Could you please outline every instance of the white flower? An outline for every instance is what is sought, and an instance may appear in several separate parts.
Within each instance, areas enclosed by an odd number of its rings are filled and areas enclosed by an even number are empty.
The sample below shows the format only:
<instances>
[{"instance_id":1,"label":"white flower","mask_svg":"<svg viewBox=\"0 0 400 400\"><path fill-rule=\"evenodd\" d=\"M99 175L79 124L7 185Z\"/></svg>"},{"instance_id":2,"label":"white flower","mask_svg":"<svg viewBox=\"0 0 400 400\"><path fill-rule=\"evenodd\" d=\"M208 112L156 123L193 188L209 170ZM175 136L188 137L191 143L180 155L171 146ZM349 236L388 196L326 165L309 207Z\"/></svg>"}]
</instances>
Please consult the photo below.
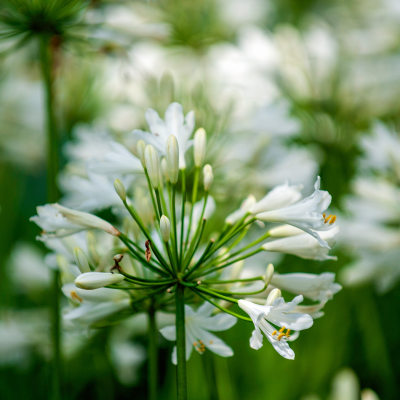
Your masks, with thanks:
<instances>
[{"instance_id":1,"label":"white flower","mask_svg":"<svg viewBox=\"0 0 400 400\"><path fill-rule=\"evenodd\" d=\"M329 256L328 253L330 247L332 247L335 243L335 238L340 230L339 226L329 231L316 232L322 240L323 240L328 244L329 248L322 247L317 239L307 234L296 235L275 240L265 243L262 247L265 251L279 252L288 254L292 254L305 259L310 259L322 261L331 259L333 260L337 260L337 256Z\"/></svg>"},{"instance_id":2,"label":"white flower","mask_svg":"<svg viewBox=\"0 0 400 400\"><path fill-rule=\"evenodd\" d=\"M107 152L102 160L93 159L88 162L88 169L98 174L107 175L117 175L134 174L143 173L143 169L141 161L136 157L123 145L114 141L110 141L109 144L111 150Z\"/></svg>"},{"instance_id":3,"label":"white flower","mask_svg":"<svg viewBox=\"0 0 400 400\"><path fill-rule=\"evenodd\" d=\"M257 350L261 348L263 344L263 337L259 329L261 329L269 341L280 355L287 359L294 359L295 355L286 342L294 339L289 336L290 330L297 331L310 328L313 324L313 320L311 316L307 314L294 313L293 311L298 304L302 302L303 296L296 296L291 302L286 303L282 297L275 300L272 306L264 306L258 305L246 300L239 300L238 306L249 315L253 322L255 327L250 340L250 347ZM279 331L271 323L282 328ZM289 329L285 334L284 329Z\"/></svg>"},{"instance_id":4,"label":"white flower","mask_svg":"<svg viewBox=\"0 0 400 400\"><path fill-rule=\"evenodd\" d=\"M185 304L185 318L186 340L186 359L189 360L193 347L201 354L207 349L223 357L229 357L233 355L232 349L216 336L209 331L222 331L231 328L238 320L234 317L226 313L210 316L215 307L206 302L196 312L189 306ZM175 326L168 326L160 330L161 334L168 340L172 341L176 341L176 330ZM177 354L175 345L172 355L172 362L177 365Z\"/></svg>"},{"instance_id":5,"label":"white flower","mask_svg":"<svg viewBox=\"0 0 400 400\"><path fill-rule=\"evenodd\" d=\"M111 284L118 283L122 282L124 280L124 276L120 274L107 273L103 272L87 272L78 276L75 280L75 285L80 288L88 290L98 289Z\"/></svg>"},{"instance_id":6,"label":"white flower","mask_svg":"<svg viewBox=\"0 0 400 400\"><path fill-rule=\"evenodd\" d=\"M302 196L301 191L304 185L289 185L289 181L284 184L277 186L269 192L265 197L260 200L249 209L249 213L256 214L264 212L283 208L293 204L300 200Z\"/></svg>"},{"instance_id":7,"label":"white flower","mask_svg":"<svg viewBox=\"0 0 400 400\"><path fill-rule=\"evenodd\" d=\"M337 283L334 282L335 278L335 273L326 272L318 275L316 274L300 273L278 274L275 273L272 278L271 284L283 290L296 294L300 294L309 299L323 303L333 298L333 295L340 291L342 287Z\"/></svg>"},{"instance_id":8,"label":"white flower","mask_svg":"<svg viewBox=\"0 0 400 400\"><path fill-rule=\"evenodd\" d=\"M95 228L100 229L114 236L119 236L120 232L108 222L94 215L87 213L70 209L56 203L54 204L46 204L45 206L37 207L38 216L31 217L30 220L35 222L40 227L43 229L46 236L55 237L60 237L69 235L86 229Z\"/></svg>"},{"instance_id":9,"label":"white flower","mask_svg":"<svg viewBox=\"0 0 400 400\"><path fill-rule=\"evenodd\" d=\"M237 222L244 217L251 207L256 203L256 199L253 195L249 195L241 204L240 208L232 213L226 217L225 222L228 224L233 225Z\"/></svg>"},{"instance_id":10,"label":"white flower","mask_svg":"<svg viewBox=\"0 0 400 400\"><path fill-rule=\"evenodd\" d=\"M118 290L106 288L97 288L92 290L88 290L79 288L73 283L69 283L62 286L62 291L66 297L70 298L74 302L78 304L87 303L115 302L123 300L129 299L129 295L126 291L122 290Z\"/></svg>"},{"instance_id":11,"label":"white flower","mask_svg":"<svg viewBox=\"0 0 400 400\"><path fill-rule=\"evenodd\" d=\"M329 248L327 242L320 238L319 234L315 231L323 231L332 229L335 225L334 223L336 218L329 219L324 217L323 212L327 209L331 202L331 195L326 191L320 190L320 178L319 176L315 184L315 190L313 194L299 202L294 204L277 210L264 212L256 215L257 219L267 222L285 223L296 227L303 230L316 238L321 246Z\"/></svg>"},{"instance_id":12,"label":"white flower","mask_svg":"<svg viewBox=\"0 0 400 400\"><path fill-rule=\"evenodd\" d=\"M182 106L178 103L175 102L169 105L165 113L165 122L161 119L156 111L152 109L148 109L145 114L146 120L150 128L151 133L138 130L133 130L133 135L138 139L144 140L147 144L151 144L160 154L165 155L166 150L165 149L167 140L170 135L174 135L178 141L179 151L179 168L182 169L186 168L185 157L185 153L189 147L193 144L193 140L189 140L195 125L195 119L194 112L191 111L184 117Z\"/></svg>"}]
</instances>

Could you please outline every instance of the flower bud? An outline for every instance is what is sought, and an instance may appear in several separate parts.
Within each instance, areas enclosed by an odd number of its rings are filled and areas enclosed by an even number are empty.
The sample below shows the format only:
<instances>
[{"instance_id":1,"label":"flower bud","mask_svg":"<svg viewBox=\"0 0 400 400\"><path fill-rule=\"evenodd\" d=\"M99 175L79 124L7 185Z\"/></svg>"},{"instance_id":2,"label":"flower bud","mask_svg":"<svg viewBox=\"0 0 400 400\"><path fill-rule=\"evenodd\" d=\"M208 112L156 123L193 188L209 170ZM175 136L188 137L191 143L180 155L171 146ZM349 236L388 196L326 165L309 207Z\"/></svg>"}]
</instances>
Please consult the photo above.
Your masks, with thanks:
<instances>
[{"instance_id":1,"label":"flower bud","mask_svg":"<svg viewBox=\"0 0 400 400\"><path fill-rule=\"evenodd\" d=\"M203 168L203 175L206 175L207 173L211 173L213 172L212 168L210 164L206 164Z\"/></svg>"},{"instance_id":2,"label":"flower bud","mask_svg":"<svg viewBox=\"0 0 400 400\"><path fill-rule=\"evenodd\" d=\"M137 143L137 154L138 158L141 160L143 167L145 164L145 151L146 145L144 141L143 140L139 140Z\"/></svg>"},{"instance_id":3,"label":"flower bud","mask_svg":"<svg viewBox=\"0 0 400 400\"><path fill-rule=\"evenodd\" d=\"M290 225L283 225L273 228L269 231L270 237L279 238L293 236L304 234L304 231L300 229Z\"/></svg>"},{"instance_id":4,"label":"flower bud","mask_svg":"<svg viewBox=\"0 0 400 400\"><path fill-rule=\"evenodd\" d=\"M123 281L124 280L124 276L120 274L107 273L99 272L90 272L79 275L75 280L75 285L82 289L90 290L99 288Z\"/></svg>"},{"instance_id":5,"label":"flower bud","mask_svg":"<svg viewBox=\"0 0 400 400\"><path fill-rule=\"evenodd\" d=\"M176 184L178 180L179 172L179 148L177 139L174 135L170 135L167 140L166 145L166 157L168 169L170 180L172 184Z\"/></svg>"},{"instance_id":6,"label":"flower bud","mask_svg":"<svg viewBox=\"0 0 400 400\"><path fill-rule=\"evenodd\" d=\"M275 288L270 293L267 299L265 304L266 306L270 306L273 305L274 301L279 298L281 297L281 292L279 289Z\"/></svg>"},{"instance_id":7,"label":"flower bud","mask_svg":"<svg viewBox=\"0 0 400 400\"><path fill-rule=\"evenodd\" d=\"M194 156L195 166L199 168L202 164L204 160L206 152L206 133L204 129L203 128L199 128L195 133L194 138Z\"/></svg>"},{"instance_id":8,"label":"flower bud","mask_svg":"<svg viewBox=\"0 0 400 400\"><path fill-rule=\"evenodd\" d=\"M94 264L96 265L99 263L100 259L96 247L96 240L93 234L93 232L89 231L88 231L86 236L87 240L88 251L89 257Z\"/></svg>"},{"instance_id":9,"label":"flower bud","mask_svg":"<svg viewBox=\"0 0 400 400\"><path fill-rule=\"evenodd\" d=\"M167 182L170 182L170 179L169 174L167 161L165 157L163 157L161 161L161 171L164 177Z\"/></svg>"},{"instance_id":10,"label":"flower bud","mask_svg":"<svg viewBox=\"0 0 400 400\"><path fill-rule=\"evenodd\" d=\"M160 220L160 227L161 235L165 243L166 241L166 244L169 240L170 236L170 222L168 218L164 215L163 215Z\"/></svg>"},{"instance_id":11,"label":"flower bud","mask_svg":"<svg viewBox=\"0 0 400 400\"><path fill-rule=\"evenodd\" d=\"M145 163L149 176L152 185L155 190L159 187L159 162L157 153L155 149L152 145L147 145L145 151Z\"/></svg>"},{"instance_id":12,"label":"flower bud","mask_svg":"<svg viewBox=\"0 0 400 400\"><path fill-rule=\"evenodd\" d=\"M272 279L274 272L274 268L272 264L270 263L267 267L264 277L264 280L265 286L268 286L270 283Z\"/></svg>"},{"instance_id":13,"label":"flower bud","mask_svg":"<svg viewBox=\"0 0 400 400\"><path fill-rule=\"evenodd\" d=\"M212 185L213 181L213 174L209 172L204 175L204 189L205 191L209 191Z\"/></svg>"},{"instance_id":14,"label":"flower bud","mask_svg":"<svg viewBox=\"0 0 400 400\"><path fill-rule=\"evenodd\" d=\"M79 247L76 247L74 250L74 258L79 269L82 274L88 272L90 272L90 268L88 262L84 253Z\"/></svg>"},{"instance_id":15,"label":"flower bud","mask_svg":"<svg viewBox=\"0 0 400 400\"><path fill-rule=\"evenodd\" d=\"M124 186L120 180L118 179L117 178L114 182L114 187L116 192L123 202L127 201L126 200L126 191Z\"/></svg>"}]
</instances>

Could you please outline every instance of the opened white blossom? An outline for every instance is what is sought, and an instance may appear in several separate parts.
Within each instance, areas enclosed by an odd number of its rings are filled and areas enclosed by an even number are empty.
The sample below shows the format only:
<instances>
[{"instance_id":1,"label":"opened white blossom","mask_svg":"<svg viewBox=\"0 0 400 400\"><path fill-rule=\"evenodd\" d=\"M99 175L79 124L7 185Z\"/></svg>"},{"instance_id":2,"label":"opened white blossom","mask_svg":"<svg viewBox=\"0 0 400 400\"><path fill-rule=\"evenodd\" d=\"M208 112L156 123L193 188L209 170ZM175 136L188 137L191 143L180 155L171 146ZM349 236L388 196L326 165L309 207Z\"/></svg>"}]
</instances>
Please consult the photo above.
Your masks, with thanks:
<instances>
[{"instance_id":1,"label":"opened white blossom","mask_svg":"<svg viewBox=\"0 0 400 400\"><path fill-rule=\"evenodd\" d=\"M338 293L342 288L340 284L334 282L335 280L335 273L326 272L321 274L297 273L279 274L275 273L272 278L271 284L283 290L296 294L300 294L314 301L325 302L332 299L334 294Z\"/></svg>"},{"instance_id":2,"label":"opened white blossom","mask_svg":"<svg viewBox=\"0 0 400 400\"><path fill-rule=\"evenodd\" d=\"M174 135L178 141L179 149L179 168L182 169L186 168L185 154L188 149L193 144L193 140L189 140L195 125L195 119L194 112L190 111L185 117L183 113L183 107L178 103L175 102L169 105L165 113L165 122L161 119L156 111L152 109L148 109L145 114L146 120L150 128L151 133L138 130L134 130L133 134L135 138L144 140L147 144L151 144L160 154L165 155L165 147L167 140L170 135Z\"/></svg>"},{"instance_id":3,"label":"opened white blossom","mask_svg":"<svg viewBox=\"0 0 400 400\"><path fill-rule=\"evenodd\" d=\"M256 199L253 195L249 195L241 204L240 208L232 213L226 217L225 222L228 224L233 225L242 218L248 213L250 208L256 203Z\"/></svg>"},{"instance_id":4,"label":"opened white blossom","mask_svg":"<svg viewBox=\"0 0 400 400\"><path fill-rule=\"evenodd\" d=\"M296 296L291 302L286 303L282 297L275 300L271 306L262 306L246 300L239 300L238 304L240 308L248 314L254 323L255 329L250 340L250 347L257 350L261 348L263 344L263 340L262 331L274 348L282 357L293 360L295 356L294 352L289 346L287 342L294 339L290 334L291 330L299 331L310 328L313 324L313 320L311 316L307 314L294 313L293 311L297 305L303 301L303 296ZM280 327L280 329L274 327Z\"/></svg>"},{"instance_id":5,"label":"opened white blossom","mask_svg":"<svg viewBox=\"0 0 400 400\"><path fill-rule=\"evenodd\" d=\"M336 216L328 215L327 217L324 212L329 206L331 202L331 195L326 191L320 190L320 178L319 176L315 184L315 190L313 194L299 202L286 207L271 211L263 212L256 215L257 219L267 222L273 222L289 224L303 230L316 238L321 246L329 248L328 243L320 237L317 231L322 231L329 230L335 227Z\"/></svg>"},{"instance_id":6,"label":"opened white blossom","mask_svg":"<svg viewBox=\"0 0 400 400\"><path fill-rule=\"evenodd\" d=\"M212 316L211 315L215 307L209 303L205 302L196 312L189 306L185 304L186 350L186 359L189 360L193 348L202 355L207 348L214 353L223 357L228 357L233 356L233 350L220 339L209 331L223 331L228 329L235 325L237 321L236 317L223 313ZM176 341L176 330L175 326L168 326L160 330L161 334L168 340L172 341ZM176 348L175 346L172 355L172 362L177 365L177 359Z\"/></svg>"},{"instance_id":7,"label":"opened white blossom","mask_svg":"<svg viewBox=\"0 0 400 400\"><path fill-rule=\"evenodd\" d=\"M307 234L303 234L277 239L266 243L261 247L266 251L286 253L287 254L292 254L305 259L310 259L322 261L327 260L337 260L337 257L328 255L329 250L335 243L336 237L341 229L337 226L328 231L317 232L318 236L328 244L329 248L325 247L322 247L317 239Z\"/></svg>"},{"instance_id":8,"label":"opened white blossom","mask_svg":"<svg viewBox=\"0 0 400 400\"><path fill-rule=\"evenodd\" d=\"M95 228L102 230L114 236L119 236L120 232L112 225L106 221L94 215L88 213L70 209L56 203L54 204L48 204L41 207L37 207L38 216L33 216L30 220L34 222L44 230L43 236L44 235L51 237L60 237L69 235L86 229Z\"/></svg>"},{"instance_id":9,"label":"opened white blossom","mask_svg":"<svg viewBox=\"0 0 400 400\"><path fill-rule=\"evenodd\" d=\"M277 186L275 188L268 192L266 196L260 200L250 207L249 212L252 214L258 214L264 212L283 208L291 205L295 203L300 200L302 196L300 191L303 189L303 185L298 184L296 185L290 185L288 181L285 184Z\"/></svg>"}]
</instances>

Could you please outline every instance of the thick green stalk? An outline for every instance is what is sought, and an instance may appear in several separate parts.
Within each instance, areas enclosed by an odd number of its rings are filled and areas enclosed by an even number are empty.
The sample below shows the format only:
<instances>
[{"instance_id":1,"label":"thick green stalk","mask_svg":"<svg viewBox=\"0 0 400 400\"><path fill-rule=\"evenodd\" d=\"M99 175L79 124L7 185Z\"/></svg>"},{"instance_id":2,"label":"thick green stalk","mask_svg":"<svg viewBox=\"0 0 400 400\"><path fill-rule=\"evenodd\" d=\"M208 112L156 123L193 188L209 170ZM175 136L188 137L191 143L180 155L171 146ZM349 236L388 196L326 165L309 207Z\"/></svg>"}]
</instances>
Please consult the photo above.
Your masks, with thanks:
<instances>
[{"instance_id":1,"label":"thick green stalk","mask_svg":"<svg viewBox=\"0 0 400 400\"><path fill-rule=\"evenodd\" d=\"M151 309L148 313L149 320L148 331L149 342L148 353L148 400L157 400L158 373L158 360L157 339L158 333L156 323L155 310Z\"/></svg>"},{"instance_id":2,"label":"thick green stalk","mask_svg":"<svg viewBox=\"0 0 400 400\"><path fill-rule=\"evenodd\" d=\"M172 187L172 197L171 201L172 211L172 216L173 234L175 258L177 263L179 263L178 248L177 226L176 219L176 187L175 183Z\"/></svg>"},{"instance_id":3,"label":"thick green stalk","mask_svg":"<svg viewBox=\"0 0 400 400\"><path fill-rule=\"evenodd\" d=\"M175 293L176 309L176 326L177 348L177 400L187 400L187 383L186 360L186 349L185 326L184 292L185 287L181 285L177 285L177 288Z\"/></svg>"},{"instance_id":4,"label":"thick green stalk","mask_svg":"<svg viewBox=\"0 0 400 400\"><path fill-rule=\"evenodd\" d=\"M194 176L194 181L192 194L192 198L191 203L192 201L191 207L189 221L188 229L186 237L185 247L185 251L186 250L190 237L190 233L191 229L193 214L193 210L197 197L198 187L200 168L196 166Z\"/></svg>"},{"instance_id":5,"label":"thick green stalk","mask_svg":"<svg viewBox=\"0 0 400 400\"><path fill-rule=\"evenodd\" d=\"M185 212L186 192L186 171L187 170L183 169L181 170L182 174L182 190L181 197L182 195L181 216L181 228L180 253L180 257L179 259L182 264L183 258L183 252L184 232L184 222ZM180 266L183 267L183 265Z\"/></svg>"},{"instance_id":6,"label":"thick green stalk","mask_svg":"<svg viewBox=\"0 0 400 400\"><path fill-rule=\"evenodd\" d=\"M43 78L45 93L45 102L47 126L47 193L48 202L57 202L59 195L56 181L59 168L58 147L58 139L55 120L53 104L54 100L53 75L53 59L50 47L50 37L40 36L40 60ZM53 272L52 299L52 335L53 357L52 380L52 399L55 400L61 399L61 394L60 385L61 381L60 377L61 373L61 355L60 344L61 340L60 319L60 274L58 270Z\"/></svg>"}]
</instances>

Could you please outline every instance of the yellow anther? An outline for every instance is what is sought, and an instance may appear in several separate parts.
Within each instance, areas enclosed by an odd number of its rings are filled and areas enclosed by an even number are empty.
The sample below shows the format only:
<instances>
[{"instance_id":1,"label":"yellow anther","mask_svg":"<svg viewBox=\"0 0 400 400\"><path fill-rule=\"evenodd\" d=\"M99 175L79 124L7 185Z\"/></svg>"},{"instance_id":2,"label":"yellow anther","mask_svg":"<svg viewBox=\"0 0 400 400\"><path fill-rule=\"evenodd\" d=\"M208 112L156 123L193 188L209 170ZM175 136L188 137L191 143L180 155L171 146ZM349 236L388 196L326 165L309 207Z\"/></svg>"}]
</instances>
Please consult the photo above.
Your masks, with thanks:
<instances>
[{"instance_id":1,"label":"yellow anther","mask_svg":"<svg viewBox=\"0 0 400 400\"><path fill-rule=\"evenodd\" d=\"M280 333L282 334L278 335L277 339L279 342L282 338L283 337L286 335L284 333Z\"/></svg>"},{"instance_id":2,"label":"yellow anther","mask_svg":"<svg viewBox=\"0 0 400 400\"><path fill-rule=\"evenodd\" d=\"M75 292L77 291L71 291L71 297L73 300L77 300L81 302L83 302L82 298Z\"/></svg>"},{"instance_id":3,"label":"yellow anther","mask_svg":"<svg viewBox=\"0 0 400 400\"><path fill-rule=\"evenodd\" d=\"M195 347L197 347L197 342L194 342L193 345Z\"/></svg>"},{"instance_id":4,"label":"yellow anther","mask_svg":"<svg viewBox=\"0 0 400 400\"><path fill-rule=\"evenodd\" d=\"M337 219L336 215L333 215L329 223L329 224L333 224L336 220Z\"/></svg>"},{"instance_id":5,"label":"yellow anther","mask_svg":"<svg viewBox=\"0 0 400 400\"><path fill-rule=\"evenodd\" d=\"M288 337L291 335L289 335L291 331L289 328L286 333L286 336Z\"/></svg>"},{"instance_id":6,"label":"yellow anther","mask_svg":"<svg viewBox=\"0 0 400 400\"><path fill-rule=\"evenodd\" d=\"M324 213L322 214L324 219L326 218L326 213Z\"/></svg>"},{"instance_id":7,"label":"yellow anther","mask_svg":"<svg viewBox=\"0 0 400 400\"><path fill-rule=\"evenodd\" d=\"M214 343L213 342L212 340L208 343L210 343L210 345Z\"/></svg>"},{"instance_id":8,"label":"yellow anther","mask_svg":"<svg viewBox=\"0 0 400 400\"><path fill-rule=\"evenodd\" d=\"M329 221L332 216L331 213L329 216L324 218L324 223L328 223Z\"/></svg>"},{"instance_id":9,"label":"yellow anther","mask_svg":"<svg viewBox=\"0 0 400 400\"><path fill-rule=\"evenodd\" d=\"M284 325L279 331L281 333L286 329Z\"/></svg>"},{"instance_id":10,"label":"yellow anther","mask_svg":"<svg viewBox=\"0 0 400 400\"><path fill-rule=\"evenodd\" d=\"M276 329L272 334L272 336L276 335L277 333Z\"/></svg>"}]
</instances>

